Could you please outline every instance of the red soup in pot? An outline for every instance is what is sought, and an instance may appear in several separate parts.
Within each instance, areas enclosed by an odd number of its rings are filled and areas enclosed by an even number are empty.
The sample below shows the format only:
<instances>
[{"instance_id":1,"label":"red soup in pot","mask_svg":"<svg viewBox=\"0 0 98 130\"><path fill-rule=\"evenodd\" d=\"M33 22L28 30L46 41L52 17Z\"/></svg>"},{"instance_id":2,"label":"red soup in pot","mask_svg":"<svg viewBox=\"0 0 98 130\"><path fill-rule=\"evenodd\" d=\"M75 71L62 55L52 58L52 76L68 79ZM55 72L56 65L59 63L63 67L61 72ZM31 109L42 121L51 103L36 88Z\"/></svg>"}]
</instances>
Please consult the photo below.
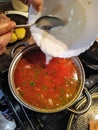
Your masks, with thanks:
<instances>
[{"instance_id":1,"label":"red soup in pot","mask_svg":"<svg viewBox=\"0 0 98 130\"><path fill-rule=\"evenodd\" d=\"M50 62L50 63L46 65L45 62L45 57L44 53L40 50L33 50L33 52L31 52L21 58L17 65L15 69L14 76L14 80L16 88L16 89L22 98L29 104L37 108L43 109L47 110L54 109L62 107L71 101L76 95L79 89L80 83L77 67L74 63L72 59L68 58L69 59L59 58L53 58Z\"/></svg>"}]
</instances>

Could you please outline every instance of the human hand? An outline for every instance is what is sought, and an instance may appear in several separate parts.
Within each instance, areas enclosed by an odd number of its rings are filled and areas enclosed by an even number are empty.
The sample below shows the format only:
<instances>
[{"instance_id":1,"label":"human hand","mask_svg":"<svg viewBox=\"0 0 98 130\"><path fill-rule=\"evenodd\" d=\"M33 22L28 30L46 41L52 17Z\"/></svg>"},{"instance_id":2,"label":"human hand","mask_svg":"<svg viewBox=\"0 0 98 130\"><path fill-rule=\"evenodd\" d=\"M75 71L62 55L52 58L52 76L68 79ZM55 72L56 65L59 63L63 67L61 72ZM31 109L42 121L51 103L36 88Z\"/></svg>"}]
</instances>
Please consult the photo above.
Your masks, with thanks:
<instances>
[{"instance_id":1,"label":"human hand","mask_svg":"<svg viewBox=\"0 0 98 130\"><path fill-rule=\"evenodd\" d=\"M43 4L43 0L20 0L26 4L28 4L28 5L32 4L32 6L36 9L34 10L41 11L42 10Z\"/></svg>"},{"instance_id":2,"label":"human hand","mask_svg":"<svg viewBox=\"0 0 98 130\"><path fill-rule=\"evenodd\" d=\"M42 10L43 2L42 0L29 0L27 1L31 1L32 6L38 11L41 11Z\"/></svg>"},{"instance_id":3,"label":"human hand","mask_svg":"<svg viewBox=\"0 0 98 130\"><path fill-rule=\"evenodd\" d=\"M12 32L12 31L16 25L16 23L15 22L10 20L8 17L3 14L0 14L0 55L4 53L6 49L6 46L9 42L11 38Z\"/></svg>"}]
</instances>

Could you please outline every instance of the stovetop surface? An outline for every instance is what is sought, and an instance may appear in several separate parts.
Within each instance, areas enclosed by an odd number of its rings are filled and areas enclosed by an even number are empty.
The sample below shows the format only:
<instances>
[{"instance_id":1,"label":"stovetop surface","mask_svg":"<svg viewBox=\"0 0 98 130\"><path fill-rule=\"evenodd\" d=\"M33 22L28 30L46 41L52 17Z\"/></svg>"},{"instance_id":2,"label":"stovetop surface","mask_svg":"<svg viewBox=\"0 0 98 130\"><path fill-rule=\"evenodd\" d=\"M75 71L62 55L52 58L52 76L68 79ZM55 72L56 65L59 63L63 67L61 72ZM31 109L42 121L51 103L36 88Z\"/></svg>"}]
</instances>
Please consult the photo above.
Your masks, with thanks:
<instances>
[{"instance_id":1,"label":"stovetop surface","mask_svg":"<svg viewBox=\"0 0 98 130\"><path fill-rule=\"evenodd\" d=\"M1 105L1 106L6 104L6 105L8 108L9 109L7 115L8 120L15 119L16 125L16 130L65 130L68 122L69 117L71 113L72 112L70 112L66 110L60 112L49 114L44 114L35 112L28 109L21 105L13 96L9 88L8 83L8 70L10 63L12 59L10 56L10 53L6 53L9 55L7 55L5 54L0 57L1 62L0 63L2 63L0 70L1 70L0 75L0 84L2 91L3 89L4 96L2 100L0 101ZM92 64L88 64L86 53L87 53L86 51L85 53L80 55L79 58L81 61L83 65L85 72L85 76L86 80L85 84L88 89L90 93L98 92L98 70L96 66L94 69L94 65L97 66L98 64L97 59L96 62L92 62ZM9 52L11 51L12 47L11 45L10 51ZM2 64L5 62L6 64ZM96 60L94 59L93 59L94 61ZM2 68L3 65L3 70ZM10 114L10 119L9 117ZM86 57L86 61L85 59ZM92 66L93 64L93 68ZM5 58L5 61L4 60Z\"/></svg>"}]
</instances>

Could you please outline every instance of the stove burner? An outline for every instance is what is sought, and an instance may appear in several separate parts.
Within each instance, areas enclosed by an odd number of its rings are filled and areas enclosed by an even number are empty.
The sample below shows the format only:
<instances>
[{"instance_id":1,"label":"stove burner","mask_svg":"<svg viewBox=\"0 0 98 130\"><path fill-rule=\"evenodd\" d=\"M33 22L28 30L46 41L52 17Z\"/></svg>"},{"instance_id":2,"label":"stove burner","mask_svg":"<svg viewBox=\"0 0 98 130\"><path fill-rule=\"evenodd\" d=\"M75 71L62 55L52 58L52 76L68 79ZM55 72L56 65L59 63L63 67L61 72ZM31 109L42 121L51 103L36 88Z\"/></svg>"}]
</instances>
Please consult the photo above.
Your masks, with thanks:
<instances>
[{"instance_id":1,"label":"stove burner","mask_svg":"<svg viewBox=\"0 0 98 130\"><path fill-rule=\"evenodd\" d=\"M96 62L94 63L98 65L98 42L96 40L93 45L93 46L90 47L89 50L86 51L86 55L91 59Z\"/></svg>"},{"instance_id":2,"label":"stove burner","mask_svg":"<svg viewBox=\"0 0 98 130\"><path fill-rule=\"evenodd\" d=\"M81 60L84 66L86 66L94 70L98 70L98 43L96 40L93 45L85 52L80 55L79 57Z\"/></svg>"}]
</instances>

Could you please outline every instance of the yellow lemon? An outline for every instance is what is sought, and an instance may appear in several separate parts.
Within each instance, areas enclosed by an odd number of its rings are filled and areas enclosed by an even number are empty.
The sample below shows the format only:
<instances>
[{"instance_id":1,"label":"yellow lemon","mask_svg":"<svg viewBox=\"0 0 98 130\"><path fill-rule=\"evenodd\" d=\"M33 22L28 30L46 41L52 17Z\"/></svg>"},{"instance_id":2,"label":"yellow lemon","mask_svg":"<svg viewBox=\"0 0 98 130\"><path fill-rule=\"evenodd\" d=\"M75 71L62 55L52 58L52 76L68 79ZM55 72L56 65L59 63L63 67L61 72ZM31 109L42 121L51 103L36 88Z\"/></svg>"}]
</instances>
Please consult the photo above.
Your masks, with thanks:
<instances>
[{"instance_id":1,"label":"yellow lemon","mask_svg":"<svg viewBox=\"0 0 98 130\"><path fill-rule=\"evenodd\" d=\"M17 37L18 40L20 40L24 38L26 34L26 29L24 28L17 28L16 30L15 28L15 33Z\"/></svg>"},{"instance_id":2,"label":"yellow lemon","mask_svg":"<svg viewBox=\"0 0 98 130\"><path fill-rule=\"evenodd\" d=\"M13 31L11 39L9 43L12 43L17 41L17 37L15 33Z\"/></svg>"}]
</instances>

